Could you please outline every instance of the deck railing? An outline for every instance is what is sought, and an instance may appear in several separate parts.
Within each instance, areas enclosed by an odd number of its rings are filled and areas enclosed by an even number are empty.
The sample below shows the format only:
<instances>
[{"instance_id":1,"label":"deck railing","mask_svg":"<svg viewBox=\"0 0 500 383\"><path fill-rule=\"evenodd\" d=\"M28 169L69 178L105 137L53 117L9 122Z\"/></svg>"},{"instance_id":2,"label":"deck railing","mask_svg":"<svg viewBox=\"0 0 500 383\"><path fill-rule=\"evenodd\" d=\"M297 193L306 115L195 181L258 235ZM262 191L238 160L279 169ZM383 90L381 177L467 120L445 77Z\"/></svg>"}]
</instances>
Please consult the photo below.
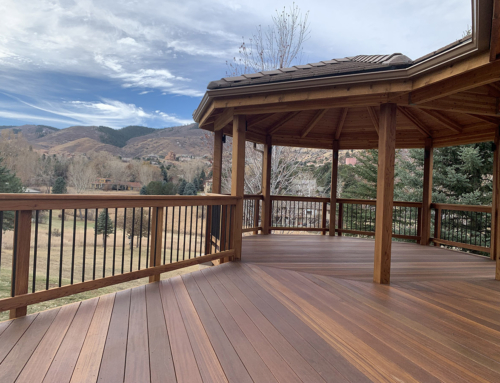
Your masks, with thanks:
<instances>
[{"instance_id":1,"label":"deck railing","mask_svg":"<svg viewBox=\"0 0 500 383\"><path fill-rule=\"evenodd\" d=\"M25 315L28 305L146 277L152 281L159 280L161 273L201 263L230 257L234 254L231 231L237 198L229 196L130 196L100 196L45 195L41 196L0 194L0 295L0 311L11 310L11 317Z\"/></svg>"},{"instance_id":2,"label":"deck railing","mask_svg":"<svg viewBox=\"0 0 500 383\"><path fill-rule=\"evenodd\" d=\"M435 245L471 250L476 252L485 253L490 253L491 211L491 206L483 206L440 204L431 204L432 221L431 230L431 239ZM317 197L282 196L271 196L272 207L271 211L270 230L276 232L288 232L294 231L327 233L329 229L330 213L330 198ZM337 199L337 205L335 221L337 235L375 236L376 200L346 199ZM412 202L394 201L393 214L393 238L420 242L421 236L422 202ZM262 217L256 218L259 211L257 202L262 200L262 196L246 195L245 199L244 220L245 231L251 231L256 232L260 229Z\"/></svg>"}]
</instances>

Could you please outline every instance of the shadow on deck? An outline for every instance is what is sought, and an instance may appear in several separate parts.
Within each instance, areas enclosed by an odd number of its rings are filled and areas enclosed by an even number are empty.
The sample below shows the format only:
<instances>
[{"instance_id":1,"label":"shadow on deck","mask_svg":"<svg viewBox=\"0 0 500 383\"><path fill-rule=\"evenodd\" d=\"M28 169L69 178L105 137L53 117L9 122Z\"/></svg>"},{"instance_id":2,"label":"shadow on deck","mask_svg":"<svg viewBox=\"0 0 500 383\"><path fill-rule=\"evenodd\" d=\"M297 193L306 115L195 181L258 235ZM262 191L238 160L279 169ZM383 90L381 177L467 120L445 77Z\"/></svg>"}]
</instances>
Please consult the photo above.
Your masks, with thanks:
<instances>
[{"instance_id":1,"label":"shadow on deck","mask_svg":"<svg viewBox=\"0 0 500 383\"><path fill-rule=\"evenodd\" d=\"M164 382L169 381L198 382L301 382L344 382L395 381L445 382L500 381L500 283L493 280L495 263L474 256L441 249L394 242L392 286L371 284L373 265L373 241L315 236L247 236L244 240L243 262L225 264L159 282L69 305L0 324L0 382L21 382Z\"/></svg>"}]
</instances>

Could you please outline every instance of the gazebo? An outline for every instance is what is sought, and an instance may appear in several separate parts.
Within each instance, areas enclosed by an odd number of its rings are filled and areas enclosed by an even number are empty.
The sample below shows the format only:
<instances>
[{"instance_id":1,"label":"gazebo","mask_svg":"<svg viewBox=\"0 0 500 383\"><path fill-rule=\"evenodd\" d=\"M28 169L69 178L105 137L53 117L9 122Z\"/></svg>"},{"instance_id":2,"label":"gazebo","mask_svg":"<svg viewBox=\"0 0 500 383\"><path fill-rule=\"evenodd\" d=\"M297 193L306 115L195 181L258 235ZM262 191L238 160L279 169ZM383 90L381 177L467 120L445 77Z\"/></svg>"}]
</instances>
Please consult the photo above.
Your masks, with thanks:
<instances>
[{"instance_id":1,"label":"gazebo","mask_svg":"<svg viewBox=\"0 0 500 383\"><path fill-rule=\"evenodd\" d=\"M209 83L207 91L194 115L201 128L214 133L213 193L220 193L223 135L233 136L232 171L232 196L244 196L245 142L250 141L264 146L262 181L262 234L268 234L271 217L270 172L272 145L327 149L333 151L332 182L330 201L330 217L336 216L337 193L338 151L344 149L378 149L379 160L377 189L374 267L374 281L385 285L390 281L395 148L425 148L425 155L420 245L428 245L431 237L431 213L433 148L489 141L495 141L494 168L494 186L491 231L491 258L497 260L496 279L500 279L500 262L499 251L500 229L498 212L500 208L500 159L498 153L500 116L499 112L500 72L499 3L495 2L496 12L491 19L491 1L473 1L473 23L472 34L414 61L400 53L381 55L360 55L226 78ZM243 216L243 202L239 202L236 209L236 231L241 232L240 222ZM329 236L335 236L335 219L329 219ZM235 247L237 259L241 256L241 241Z\"/></svg>"}]
</instances>

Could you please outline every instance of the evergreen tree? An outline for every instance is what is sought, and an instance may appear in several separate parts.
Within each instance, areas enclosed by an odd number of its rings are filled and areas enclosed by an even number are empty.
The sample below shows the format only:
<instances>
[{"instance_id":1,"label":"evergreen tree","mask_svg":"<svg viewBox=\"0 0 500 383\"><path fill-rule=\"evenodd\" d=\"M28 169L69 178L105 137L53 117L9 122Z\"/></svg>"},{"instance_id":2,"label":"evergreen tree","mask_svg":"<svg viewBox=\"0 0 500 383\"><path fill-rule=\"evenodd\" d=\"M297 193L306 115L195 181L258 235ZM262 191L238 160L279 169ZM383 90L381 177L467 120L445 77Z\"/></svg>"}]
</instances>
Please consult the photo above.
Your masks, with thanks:
<instances>
[{"instance_id":1,"label":"evergreen tree","mask_svg":"<svg viewBox=\"0 0 500 383\"><path fill-rule=\"evenodd\" d=\"M185 195L184 190L187 184L187 181L185 179L181 179L181 180L178 185L177 191L179 195Z\"/></svg>"},{"instance_id":2,"label":"evergreen tree","mask_svg":"<svg viewBox=\"0 0 500 383\"><path fill-rule=\"evenodd\" d=\"M199 175L200 181L202 181L202 184L206 179L206 175L204 171L204 169L202 169L200 173L200 177Z\"/></svg>"},{"instance_id":3,"label":"evergreen tree","mask_svg":"<svg viewBox=\"0 0 500 383\"><path fill-rule=\"evenodd\" d=\"M183 195L197 195L197 191L195 187L192 183L187 183L184 189L184 191Z\"/></svg>"},{"instance_id":4,"label":"evergreen tree","mask_svg":"<svg viewBox=\"0 0 500 383\"><path fill-rule=\"evenodd\" d=\"M192 183L196 190L197 191L199 191L201 188L202 183L201 183L199 178L197 177L195 177L193 181L193 183Z\"/></svg>"},{"instance_id":5,"label":"evergreen tree","mask_svg":"<svg viewBox=\"0 0 500 383\"><path fill-rule=\"evenodd\" d=\"M175 186L172 182L152 181L145 187L145 194L148 195L175 195L177 191Z\"/></svg>"},{"instance_id":6,"label":"evergreen tree","mask_svg":"<svg viewBox=\"0 0 500 383\"><path fill-rule=\"evenodd\" d=\"M0 157L0 193L23 193L23 187L20 179L15 176L16 175L12 173L4 166L2 166L3 158ZM3 217L2 230L5 231L9 230L13 230L14 226L14 211L3 211Z\"/></svg>"},{"instance_id":7,"label":"evergreen tree","mask_svg":"<svg viewBox=\"0 0 500 383\"><path fill-rule=\"evenodd\" d=\"M102 234L103 238L103 245L104 247L105 239L106 237L114 233L114 227L113 222L110 217L107 211L108 210L103 210L99 213L95 229L97 233L98 234Z\"/></svg>"},{"instance_id":8,"label":"evergreen tree","mask_svg":"<svg viewBox=\"0 0 500 383\"><path fill-rule=\"evenodd\" d=\"M164 182L168 182L169 181L168 176L167 170L166 169L163 164L160 167L161 172L162 176Z\"/></svg>"},{"instance_id":9,"label":"evergreen tree","mask_svg":"<svg viewBox=\"0 0 500 383\"><path fill-rule=\"evenodd\" d=\"M148 189L146 185L143 185L140 190L140 195L148 195Z\"/></svg>"},{"instance_id":10,"label":"evergreen tree","mask_svg":"<svg viewBox=\"0 0 500 383\"><path fill-rule=\"evenodd\" d=\"M67 193L66 181L62 177L58 177L55 181L53 186L52 189L52 194L63 194Z\"/></svg>"}]
</instances>

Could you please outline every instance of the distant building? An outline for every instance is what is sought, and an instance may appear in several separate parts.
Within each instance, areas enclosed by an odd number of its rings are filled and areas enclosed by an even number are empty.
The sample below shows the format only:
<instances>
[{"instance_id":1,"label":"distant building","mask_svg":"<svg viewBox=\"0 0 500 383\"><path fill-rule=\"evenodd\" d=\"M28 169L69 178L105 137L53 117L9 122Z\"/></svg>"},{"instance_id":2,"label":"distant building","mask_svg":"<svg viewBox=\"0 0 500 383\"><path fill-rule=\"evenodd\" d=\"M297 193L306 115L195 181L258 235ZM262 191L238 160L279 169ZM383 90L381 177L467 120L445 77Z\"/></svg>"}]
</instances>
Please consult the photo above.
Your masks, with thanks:
<instances>
[{"instance_id":1,"label":"distant building","mask_svg":"<svg viewBox=\"0 0 500 383\"><path fill-rule=\"evenodd\" d=\"M165 160L168 161L175 161L176 159L176 154L173 152L171 151L165 156Z\"/></svg>"},{"instance_id":2,"label":"distant building","mask_svg":"<svg viewBox=\"0 0 500 383\"><path fill-rule=\"evenodd\" d=\"M356 165L357 161L358 160L354 157L350 157L352 158L346 158L346 165L354 165L352 166Z\"/></svg>"},{"instance_id":3,"label":"distant building","mask_svg":"<svg viewBox=\"0 0 500 383\"><path fill-rule=\"evenodd\" d=\"M24 191L24 193L41 193L41 191L31 188L25 188Z\"/></svg>"},{"instance_id":4,"label":"distant building","mask_svg":"<svg viewBox=\"0 0 500 383\"><path fill-rule=\"evenodd\" d=\"M139 182L131 182L115 181L110 179L100 178L95 181L95 182L91 184L91 188L93 189L106 191L115 190L119 191L134 190L139 190L143 185Z\"/></svg>"}]
</instances>

